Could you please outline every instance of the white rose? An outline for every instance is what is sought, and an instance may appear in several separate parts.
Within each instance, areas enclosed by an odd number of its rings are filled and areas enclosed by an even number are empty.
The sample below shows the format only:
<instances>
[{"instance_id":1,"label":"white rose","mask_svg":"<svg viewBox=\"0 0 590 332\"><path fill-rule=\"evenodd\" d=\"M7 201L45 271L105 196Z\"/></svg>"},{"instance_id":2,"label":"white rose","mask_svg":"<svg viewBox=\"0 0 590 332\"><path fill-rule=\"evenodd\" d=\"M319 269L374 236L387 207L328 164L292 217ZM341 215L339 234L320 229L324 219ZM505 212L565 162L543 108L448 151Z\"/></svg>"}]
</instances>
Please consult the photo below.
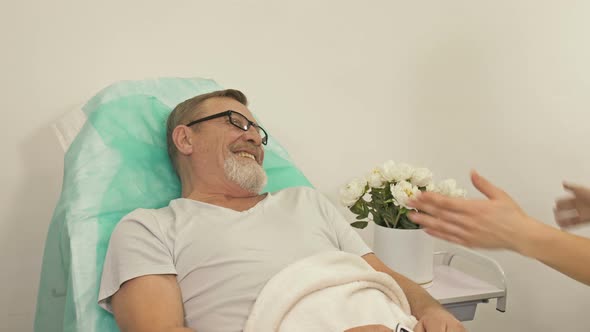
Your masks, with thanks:
<instances>
[{"instance_id":1,"label":"white rose","mask_svg":"<svg viewBox=\"0 0 590 332\"><path fill-rule=\"evenodd\" d=\"M396 164L392 161L387 161L382 167L382 172L384 177L387 181L392 182L406 181L410 179L414 171L413 167L407 164Z\"/></svg>"},{"instance_id":2,"label":"white rose","mask_svg":"<svg viewBox=\"0 0 590 332\"><path fill-rule=\"evenodd\" d=\"M452 179L448 179L443 181L441 181L437 186L437 190L435 191L443 195L449 196L456 188L456 181Z\"/></svg>"},{"instance_id":3,"label":"white rose","mask_svg":"<svg viewBox=\"0 0 590 332\"><path fill-rule=\"evenodd\" d=\"M385 180L382 173L380 169L376 168L374 168L366 177L366 179L370 187L374 188L378 188L382 187Z\"/></svg>"},{"instance_id":4,"label":"white rose","mask_svg":"<svg viewBox=\"0 0 590 332\"><path fill-rule=\"evenodd\" d=\"M438 188L433 184L435 183L429 183L431 184L427 185L425 190L428 192L438 192Z\"/></svg>"},{"instance_id":5,"label":"white rose","mask_svg":"<svg viewBox=\"0 0 590 332\"><path fill-rule=\"evenodd\" d=\"M386 162L381 166L381 171L383 176L385 180L389 182L393 182L393 176L396 172L397 170L397 166L394 161L390 160Z\"/></svg>"},{"instance_id":6,"label":"white rose","mask_svg":"<svg viewBox=\"0 0 590 332\"><path fill-rule=\"evenodd\" d=\"M467 192L463 189L459 188L458 189L456 181L453 179L448 179L439 183L436 191L444 195L451 197L465 197L466 193Z\"/></svg>"},{"instance_id":7,"label":"white rose","mask_svg":"<svg viewBox=\"0 0 590 332\"><path fill-rule=\"evenodd\" d=\"M419 168L415 169L409 181L413 184L419 187L426 187L432 183L432 180L433 174L429 169L425 168Z\"/></svg>"},{"instance_id":8,"label":"white rose","mask_svg":"<svg viewBox=\"0 0 590 332\"><path fill-rule=\"evenodd\" d=\"M397 206L401 206L405 208L412 209L407 205L407 201L411 198L417 196L420 192L419 188L406 181L401 181L395 185L391 185L391 190L394 200L394 204Z\"/></svg>"},{"instance_id":9,"label":"white rose","mask_svg":"<svg viewBox=\"0 0 590 332\"><path fill-rule=\"evenodd\" d=\"M355 179L349 183L344 187L340 191L340 196L342 204L349 207L355 204L358 200L364 193L367 182L363 179Z\"/></svg>"},{"instance_id":10,"label":"white rose","mask_svg":"<svg viewBox=\"0 0 590 332\"><path fill-rule=\"evenodd\" d=\"M453 197L460 197L465 198L466 196L466 190L464 189L457 188L452 192L450 196Z\"/></svg>"}]
</instances>

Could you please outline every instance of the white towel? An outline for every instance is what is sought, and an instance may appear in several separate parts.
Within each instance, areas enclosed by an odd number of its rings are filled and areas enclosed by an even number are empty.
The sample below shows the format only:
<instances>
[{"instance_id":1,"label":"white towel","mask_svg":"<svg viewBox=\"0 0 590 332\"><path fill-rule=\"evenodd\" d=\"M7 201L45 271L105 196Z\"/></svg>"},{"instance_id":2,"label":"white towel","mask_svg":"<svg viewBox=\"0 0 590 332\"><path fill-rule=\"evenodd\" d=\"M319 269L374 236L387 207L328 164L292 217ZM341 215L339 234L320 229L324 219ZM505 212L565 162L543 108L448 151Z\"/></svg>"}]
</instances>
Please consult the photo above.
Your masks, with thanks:
<instances>
[{"instance_id":1,"label":"white towel","mask_svg":"<svg viewBox=\"0 0 590 332\"><path fill-rule=\"evenodd\" d=\"M353 327L380 323L393 329L399 324L413 328L417 321L411 314L408 301L398 284L387 274L375 271L365 260L358 256L338 251L330 251L309 257L294 263L277 273L265 286L259 295L251 311L243 332L268 332L272 331L289 332L301 331L312 332L325 332L334 331L340 332Z\"/></svg>"}]
</instances>

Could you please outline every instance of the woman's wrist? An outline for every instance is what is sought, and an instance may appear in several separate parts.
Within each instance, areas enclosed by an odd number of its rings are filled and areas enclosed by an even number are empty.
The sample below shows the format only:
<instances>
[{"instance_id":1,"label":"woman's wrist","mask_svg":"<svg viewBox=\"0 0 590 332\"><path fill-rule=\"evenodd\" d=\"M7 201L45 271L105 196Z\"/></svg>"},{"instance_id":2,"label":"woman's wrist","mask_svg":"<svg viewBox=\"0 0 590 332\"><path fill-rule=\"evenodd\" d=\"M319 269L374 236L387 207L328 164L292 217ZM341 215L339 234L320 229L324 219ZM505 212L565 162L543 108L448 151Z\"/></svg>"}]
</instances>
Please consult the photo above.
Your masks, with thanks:
<instances>
[{"instance_id":1,"label":"woman's wrist","mask_svg":"<svg viewBox=\"0 0 590 332\"><path fill-rule=\"evenodd\" d=\"M537 259L542 255L542 251L551 246L551 243L554 241L557 234L557 230L534 219L527 216L529 226L520 235L515 237L516 243L515 244L515 251L524 256Z\"/></svg>"}]
</instances>

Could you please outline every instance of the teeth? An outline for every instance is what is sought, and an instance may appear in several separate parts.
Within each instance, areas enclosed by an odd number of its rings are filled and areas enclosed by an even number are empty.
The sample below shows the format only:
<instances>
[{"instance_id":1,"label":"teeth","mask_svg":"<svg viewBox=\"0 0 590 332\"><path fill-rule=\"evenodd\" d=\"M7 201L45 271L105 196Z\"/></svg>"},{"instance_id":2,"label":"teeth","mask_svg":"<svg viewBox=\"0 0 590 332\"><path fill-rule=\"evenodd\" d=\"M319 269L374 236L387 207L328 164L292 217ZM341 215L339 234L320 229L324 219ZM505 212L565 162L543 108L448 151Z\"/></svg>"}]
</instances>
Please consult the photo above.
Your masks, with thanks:
<instances>
[{"instance_id":1,"label":"teeth","mask_svg":"<svg viewBox=\"0 0 590 332\"><path fill-rule=\"evenodd\" d=\"M242 157L251 158L249 159L255 160L255 157L253 155L246 152L239 152L238 155Z\"/></svg>"}]
</instances>

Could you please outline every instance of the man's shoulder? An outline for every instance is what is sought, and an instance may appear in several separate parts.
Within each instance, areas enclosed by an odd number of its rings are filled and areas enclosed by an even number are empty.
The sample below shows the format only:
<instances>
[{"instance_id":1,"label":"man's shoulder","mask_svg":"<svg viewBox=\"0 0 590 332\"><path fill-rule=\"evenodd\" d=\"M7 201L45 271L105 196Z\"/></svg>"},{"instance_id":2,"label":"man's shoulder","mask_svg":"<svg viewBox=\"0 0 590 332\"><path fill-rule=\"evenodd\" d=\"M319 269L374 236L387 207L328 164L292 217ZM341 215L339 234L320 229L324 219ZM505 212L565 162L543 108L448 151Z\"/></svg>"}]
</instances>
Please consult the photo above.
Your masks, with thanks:
<instances>
[{"instance_id":1,"label":"man's shoulder","mask_svg":"<svg viewBox=\"0 0 590 332\"><path fill-rule=\"evenodd\" d=\"M132 224L141 225L147 227L165 224L175 216L170 206L166 206L161 208L137 208L126 215L121 219L117 228L121 228L121 224Z\"/></svg>"},{"instance_id":2,"label":"man's shoulder","mask_svg":"<svg viewBox=\"0 0 590 332\"><path fill-rule=\"evenodd\" d=\"M160 219L169 217L173 215L171 206L166 206L161 208L138 208L132 211L126 215L123 219Z\"/></svg>"}]
</instances>

